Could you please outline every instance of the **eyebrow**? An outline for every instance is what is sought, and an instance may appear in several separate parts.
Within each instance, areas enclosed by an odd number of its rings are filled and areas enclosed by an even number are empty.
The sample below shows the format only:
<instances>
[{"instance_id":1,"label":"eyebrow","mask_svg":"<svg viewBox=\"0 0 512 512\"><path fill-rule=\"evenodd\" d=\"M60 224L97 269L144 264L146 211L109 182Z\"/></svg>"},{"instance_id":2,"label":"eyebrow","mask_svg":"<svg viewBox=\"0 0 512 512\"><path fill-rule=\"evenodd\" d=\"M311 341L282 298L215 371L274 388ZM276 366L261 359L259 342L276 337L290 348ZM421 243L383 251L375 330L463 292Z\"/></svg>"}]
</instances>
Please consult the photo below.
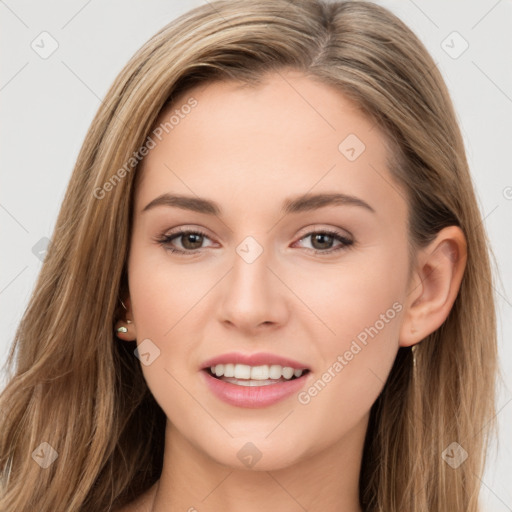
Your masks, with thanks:
<instances>
[{"instance_id":1,"label":"eyebrow","mask_svg":"<svg viewBox=\"0 0 512 512\"><path fill-rule=\"evenodd\" d=\"M374 209L367 203L363 200L354 196L341 193L321 193L317 194L306 194L291 198L285 199L280 213L284 214L297 213L314 210L328 206L348 205L361 207L370 211L376 213ZM221 207L213 201L204 198L175 194L165 193L152 200L142 211L142 213L158 206L176 207L182 209L210 215L220 216L222 212Z\"/></svg>"}]
</instances>

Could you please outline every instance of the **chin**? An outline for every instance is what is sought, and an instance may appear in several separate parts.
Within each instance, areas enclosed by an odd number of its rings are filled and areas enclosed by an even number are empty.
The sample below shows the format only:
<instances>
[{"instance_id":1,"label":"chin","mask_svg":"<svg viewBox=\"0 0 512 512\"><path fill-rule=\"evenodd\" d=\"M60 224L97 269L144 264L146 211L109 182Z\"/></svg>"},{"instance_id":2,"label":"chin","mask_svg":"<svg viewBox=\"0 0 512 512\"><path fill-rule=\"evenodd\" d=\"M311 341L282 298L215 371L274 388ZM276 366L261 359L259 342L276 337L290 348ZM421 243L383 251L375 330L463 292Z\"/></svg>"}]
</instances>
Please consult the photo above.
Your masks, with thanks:
<instances>
[{"instance_id":1,"label":"chin","mask_svg":"<svg viewBox=\"0 0 512 512\"><path fill-rule=\"evenodd\" d=\"M219 464L236 470L265 471L274 471L284 469L299 463L305 456L302 444L300 453L296 446L299 444L297 439L288 437L290 444L287 446L282 439L277 436L273 439L256 438L248 436L231 439L227 442L221 443L212 450L213 446L208 446L204 452Z\"/></svg>"}]
</instances>

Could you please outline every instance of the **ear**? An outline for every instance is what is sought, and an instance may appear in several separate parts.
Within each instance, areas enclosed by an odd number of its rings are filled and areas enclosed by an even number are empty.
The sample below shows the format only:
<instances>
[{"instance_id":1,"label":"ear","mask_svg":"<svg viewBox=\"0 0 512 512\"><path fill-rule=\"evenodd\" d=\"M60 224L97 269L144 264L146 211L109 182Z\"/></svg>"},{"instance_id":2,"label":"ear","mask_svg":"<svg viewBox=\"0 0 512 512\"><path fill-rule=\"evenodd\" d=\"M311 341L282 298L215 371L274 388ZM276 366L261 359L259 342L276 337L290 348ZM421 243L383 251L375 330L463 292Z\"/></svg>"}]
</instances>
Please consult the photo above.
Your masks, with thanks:
<instances>
[{"instance_id":1,"label":"ear","mask_svg":"<svg viewBox=\"0 0 512 512\"><path fill-rule=\"evenodd\" d=\"M458 294L467 261L467 245L465 237L461 229L456 226L450 226L441 230L433 241L426 247L420 250L417 255L416 265L412 272L399 339L399 345L403 347L411 346L418 343L441 326L448 316Z\"/></svg>"},{"instance_id":2,"label":"ear","mask_svg":"<svg viewBox=\"0 0 512 512\"><path fill-rule=\"evenodd\" d=\"M124 318L118 320L115 325L115 333L118 338L124 341L136 341L136 328L133 319L130 296L127 296L122 299L123 308L122 310ZM126 332L121 332L118 330L119 328L126 329Z\"/></svg>"}]
</instances>

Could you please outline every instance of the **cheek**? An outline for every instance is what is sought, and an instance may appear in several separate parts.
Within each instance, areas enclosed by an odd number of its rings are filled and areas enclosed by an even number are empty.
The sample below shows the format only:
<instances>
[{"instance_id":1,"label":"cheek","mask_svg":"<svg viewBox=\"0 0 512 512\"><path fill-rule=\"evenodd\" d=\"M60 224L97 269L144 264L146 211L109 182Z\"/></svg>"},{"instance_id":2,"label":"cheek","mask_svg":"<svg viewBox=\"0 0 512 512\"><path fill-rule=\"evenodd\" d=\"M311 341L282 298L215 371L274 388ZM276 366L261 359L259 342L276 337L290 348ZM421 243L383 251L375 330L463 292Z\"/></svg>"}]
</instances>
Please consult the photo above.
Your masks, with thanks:
<instances>
[{"instance_id":1,"label":"cheek","mask_svg":"<svg viewBox=\"0 0 512 512\"><path fill-rule=\"evenodd\" d=\"M349 422L355 421L367 412L380 393L390 371L398 350L398 342L403 306L403 289L405 285L405 266L402 261L397 261L397 255L376 249L374 257L362 258L356 263L340 267L335 271L330 270L330 279L309 280L300 293L307 297L311 310L315 311L329 330L320 325L316 330L317 350L322 366L314 377L312 385L299 400L301 404L314 407L316 411L324 411L328 416L321 415L311 421L326 421L332 413L330 421Z\"/></svg>"},{"instance_id":2,"label":"cheek","mask_svg":"<svg viewBox=\"0 0 512 512\"><path fill-rule=\"evenodd\" d=\"M369 327L376 326L380 340L393 339L398 332L398 317L402 308L403 292L405 288L405 267L394 254L386 254L385 249L377 248L363 256L352 255L338 265L319 269L309 274L306 270L302 279L295 279L295 288L300 296L325 325L322 339L329 340L325 347L340 349L361 333L360 340L364 342L364 334Z\"/></svg>"},{"instance_id":3,"label":"cheek","mask_svg":"<svg viewBox=\"0 0 512 512\"><path fill-rule=\"evenodd\" d=\"M198 352L204 331L213 317L215 302L212 298L212 293L219 278L220 269L190 262L172 257L164 250L145 246L141 243L132 245L128 266L129 286L138 345L148 338L157 347L153 349L159 356L149 365L141 367L150 388L158 402L167 404L166 410L172 410L171 406L182 400L188 400L187 394L179 383L186 383L197 374Z\"/></svg>"},{"instance_id":4,"label":"cheek","mask_svg":"<svg viewBox=\"0 0 512 512\"><path fill-rule=\"evenodd\" d=\"M185 315L190 308L200 297L200 293L205 287L204 280L199 280L190 266L173 263L163 249L140 245L134 244L131 249L128 267L130 295L137 329L137 338L150 337L163 341L172 337L172 332L176 323Z\"/></svg>"},{"instance_id":5,"label":"cheek","mask_svg":"<svg viewBox=\"0 0 512 512\"><path fill-rule=\"evenodd\" d=\"M173 411L193 410L194 404L181 383L187 383L192 369L190 353L193 348L191 332L193 328L194 311L187 315L193 305L199 300L203 286L191 281L194 277L193 273L184 270L183 266L170 264L164 252L157 251L135 246L131 250L128 268L130 295L137 335L137 343L140 354L144 350L151 352L151 364L145 364L141 356L141 368L147 384L153 396L168 416L172 417L174 422Z\"/></svg>"}]
</instances>

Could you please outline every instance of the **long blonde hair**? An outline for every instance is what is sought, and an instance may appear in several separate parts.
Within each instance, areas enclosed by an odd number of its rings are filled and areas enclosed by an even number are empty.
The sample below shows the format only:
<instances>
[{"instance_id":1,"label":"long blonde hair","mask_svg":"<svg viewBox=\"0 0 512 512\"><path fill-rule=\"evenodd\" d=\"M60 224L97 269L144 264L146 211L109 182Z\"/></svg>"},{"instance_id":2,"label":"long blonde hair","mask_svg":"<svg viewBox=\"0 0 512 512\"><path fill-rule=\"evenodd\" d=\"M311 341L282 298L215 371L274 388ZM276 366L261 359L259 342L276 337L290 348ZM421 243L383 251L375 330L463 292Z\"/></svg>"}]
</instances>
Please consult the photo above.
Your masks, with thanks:
<instances>
[{"instance_id":1,"label":"long blonde hair","mask_svg":"<svg viewBox=\"0 0 512 512\"><path fill-rule=\"evenodd\" d=\"M489 247L468 169L464 147L449 95L438 69L420 41L399 19L383 8L367 2L322 2L318 0L221 0L192 10L164 27L135 54L113 83L93 121L80 152L57 220L52 242L8 357L9 382L0 396L0 454L1 482L0 511L30 512L112 510L134 499L158 480L162 467L165 415L148 390L132 343L119 343L112 328L119 314L119 299L127 284L126 265L131 228L131 213L137 165L125 166L146 141L161 110L197 84L230 78L257 85L264 74L291 68L339 89L375 121L393 143L390 171L408 193L410 246L415 250L426 245L443 226L459 225L467 239L468 253L466 270L455 304L444 324L416 347L414 364L411 349L401 348L383 391L371 409L360 478L360 501L364 511L395 512L477 512L479 485L484 466L489 426L493 424L496 362L496 324ZM442 452L453 442L459 443L470 456L456 470L443 461ZM36 463L36 456L55 454L58 458L46 468Z\"/></svg>"}]
</instances>

